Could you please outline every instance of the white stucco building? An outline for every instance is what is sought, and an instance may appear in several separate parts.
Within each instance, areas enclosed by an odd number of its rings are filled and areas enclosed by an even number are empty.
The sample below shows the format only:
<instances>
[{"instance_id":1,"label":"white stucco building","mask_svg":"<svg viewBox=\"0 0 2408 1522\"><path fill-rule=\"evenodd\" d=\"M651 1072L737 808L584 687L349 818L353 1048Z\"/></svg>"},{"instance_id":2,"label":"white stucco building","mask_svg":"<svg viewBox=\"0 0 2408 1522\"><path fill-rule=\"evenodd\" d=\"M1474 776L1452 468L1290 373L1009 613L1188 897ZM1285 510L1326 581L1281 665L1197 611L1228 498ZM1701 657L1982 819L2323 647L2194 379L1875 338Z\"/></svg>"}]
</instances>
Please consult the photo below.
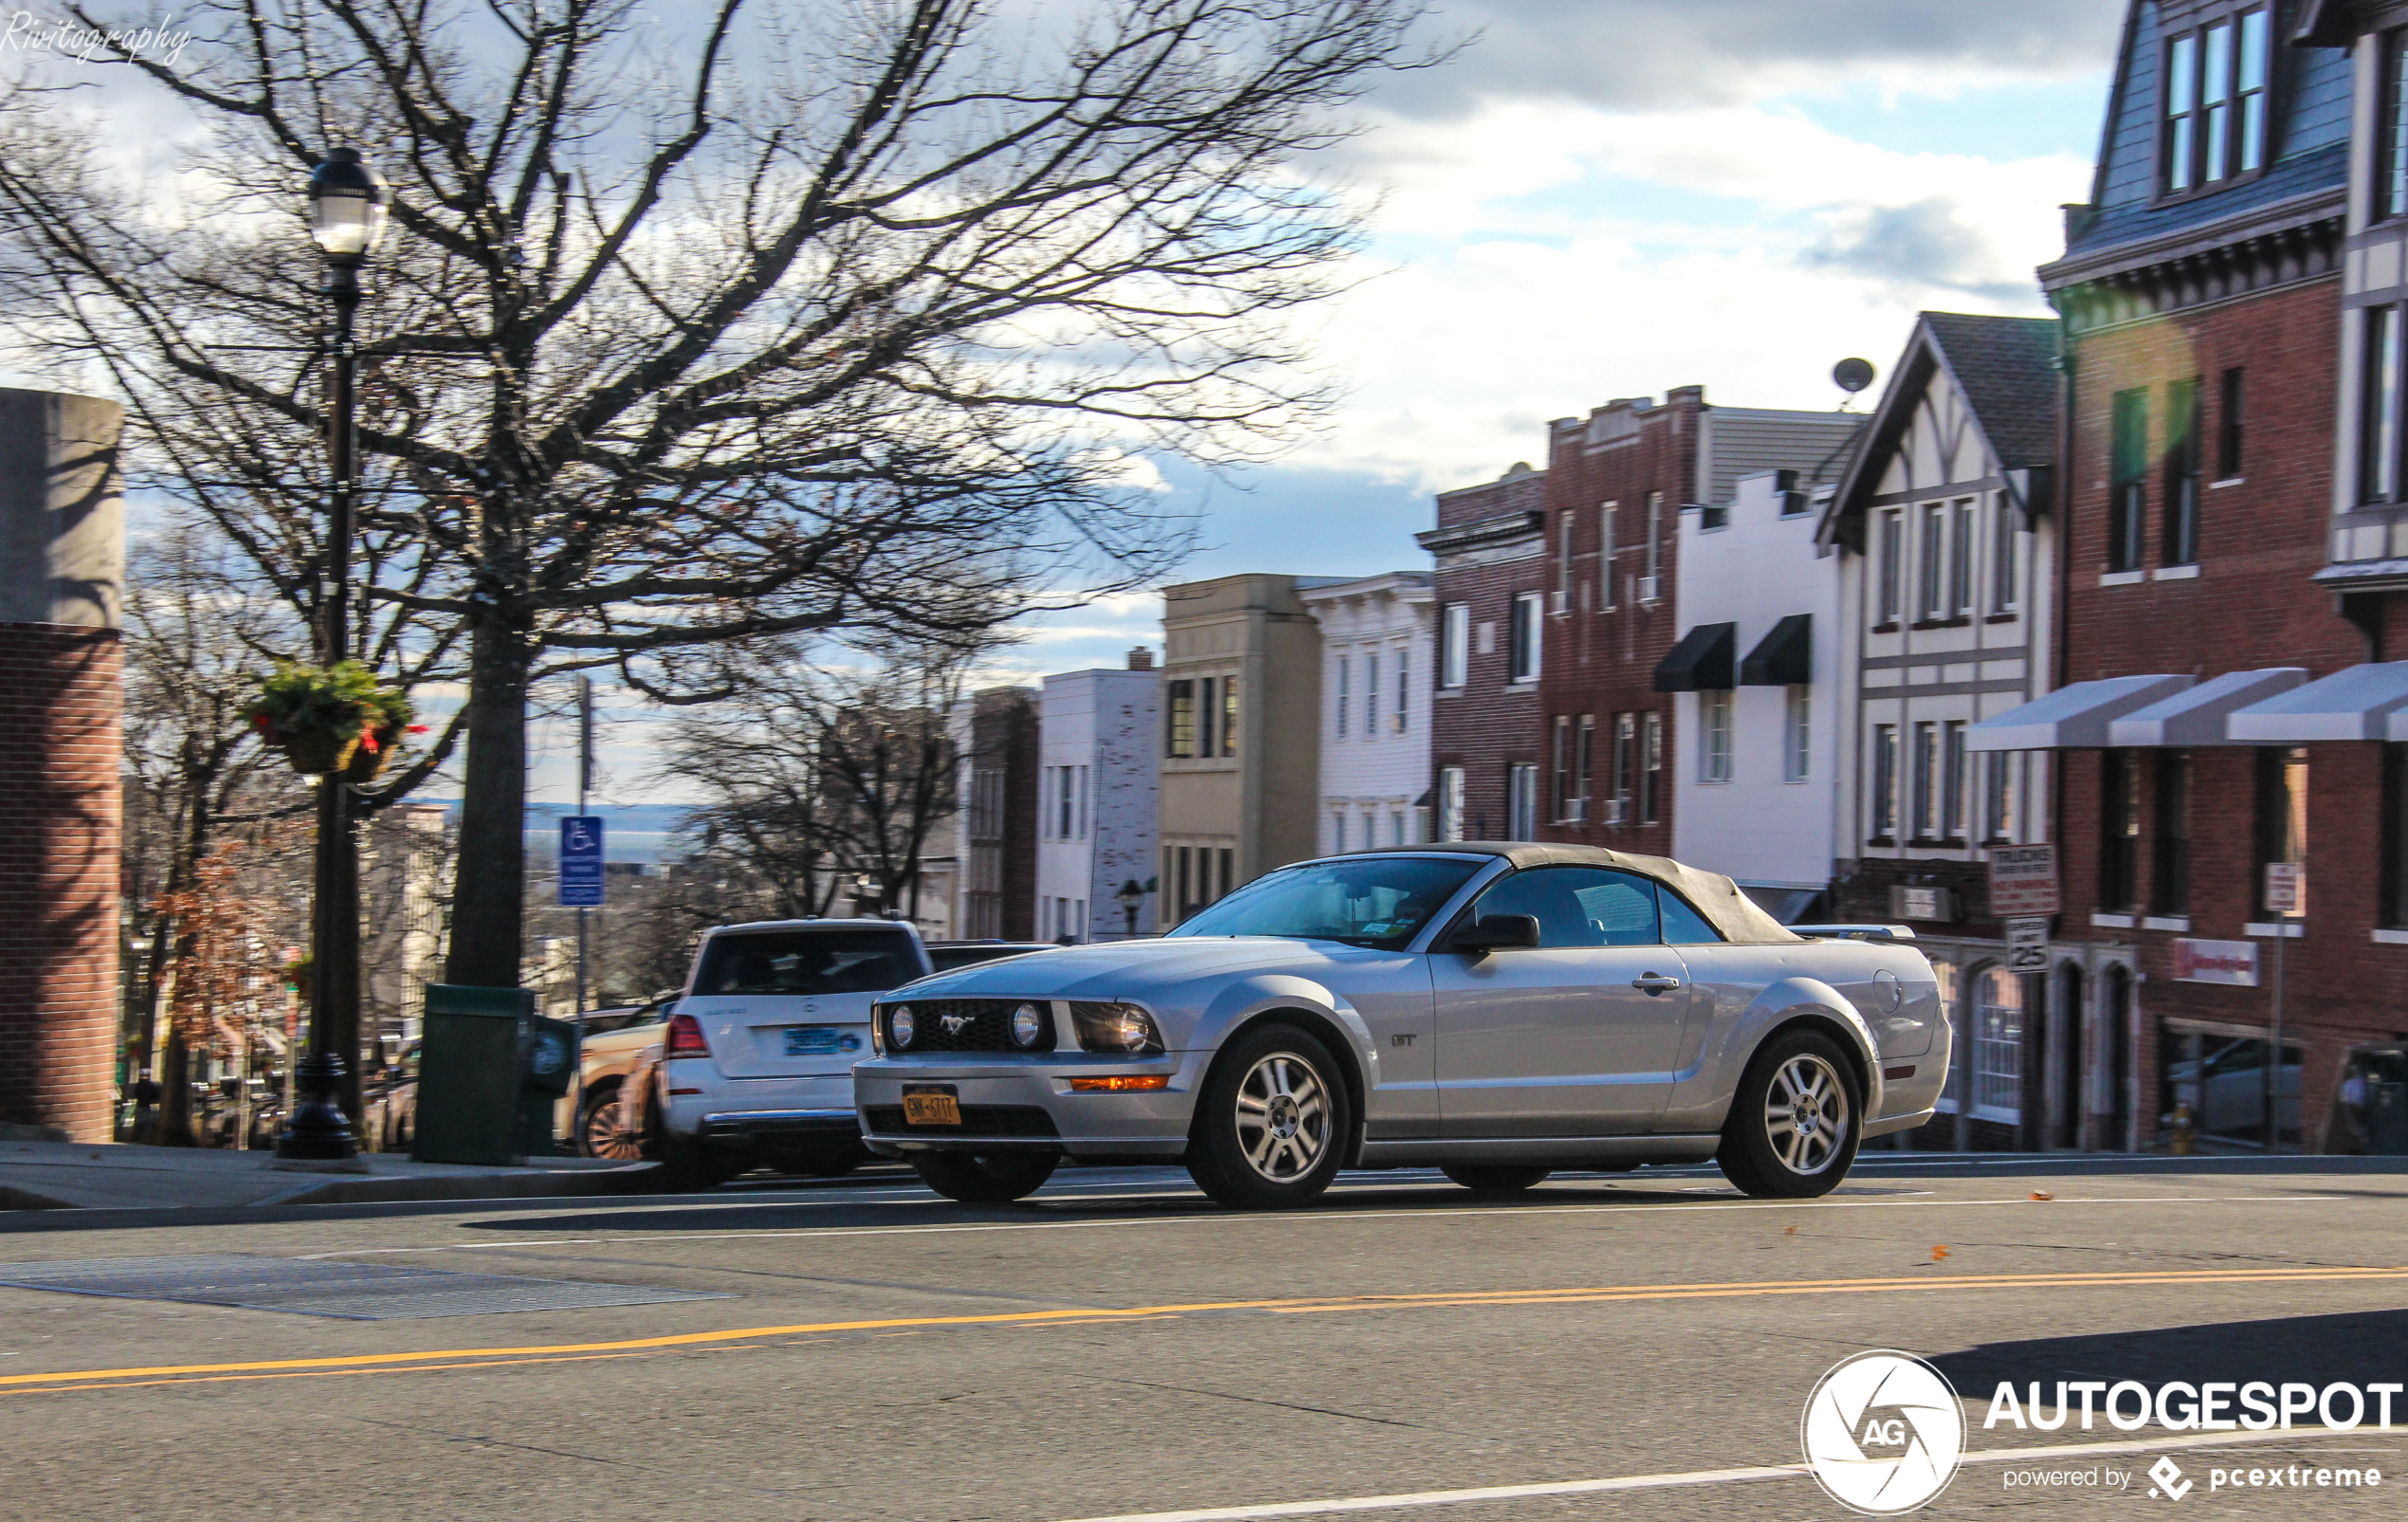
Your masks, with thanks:
<instances>
[{"instance_id":1,"label":"white stucco building","mask_svg":"<svg viewBox=\"0 0 2408 1522\"><path fill-rule=\"evenodd\" d=\"M1157 740L1159 683L1150 650L1132 651L1128 669L1089 669L1044 677L1040 710L1035 935L1040 939L1082 942L1122 937L1132 928L1117 895L1132 880L1143 889L1155 871L1158 799ZM1138 934L1155 933L1155 897L1149 891L1140 905L1134 927Z\"/></svg>"},{"instance_id":2,"label":"white stucco building","mask_svg":"<svg viewBox=\"0 0 2408 1522\"><path fill-rule=\"evenodd\" d=\"M1674 855L1680 860L1736 878L1777 916L1794 922L1827 888L1833 875L1839 795L1840 559L1816 553L1817 506L1791 470L1770 470L1741 477L1731 502L1681 511L1676 582L1681 613L1718 686L1676 693L1675 733L1688 742L1675 763Z\"/></svg>"},{"instance_id":3,"label":"white stucco building","mask_svg":"<svg viewBox=\"0 0 2408 1522\"><path fill-rule=\"evenodd\" d=\"M1319 825L1321 850L1331 852L1422 842L1428 835L1433 641L1431 573L1401 571L1315 586L1299 594L1321 628L1322 677Z\"/></svg>"}]
</instances>

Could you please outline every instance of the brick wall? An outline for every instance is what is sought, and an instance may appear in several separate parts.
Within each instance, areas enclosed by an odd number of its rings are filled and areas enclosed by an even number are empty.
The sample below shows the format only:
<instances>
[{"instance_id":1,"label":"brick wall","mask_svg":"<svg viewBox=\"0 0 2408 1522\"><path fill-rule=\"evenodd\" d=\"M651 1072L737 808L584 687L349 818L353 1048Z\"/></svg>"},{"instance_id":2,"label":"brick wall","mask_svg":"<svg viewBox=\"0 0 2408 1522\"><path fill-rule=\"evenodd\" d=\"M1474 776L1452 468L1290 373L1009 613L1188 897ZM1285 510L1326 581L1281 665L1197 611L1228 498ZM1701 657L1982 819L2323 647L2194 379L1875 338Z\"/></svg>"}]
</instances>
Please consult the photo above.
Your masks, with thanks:
<instances>
[{"instance_id":1,"label":"brick wall","mask_svg":"<svg viewBox=\"0 0 2408 1522\"><path fill-rule=\"evenodd\" d=\"M2408 655L2396 612L2387 650L2371 653L2359 628L2338 616L2332 593L2309 579L2327 563L2339 316L2337 284L2328 280L2081 339L2075 353L2074 467L2070 475L2064 681L2162 671L2199 676L2267 666L2305 666L2312 680L2368 658ZM2255 746L2217 746L2192 751L2188 931L2094 926L2091 916L2136 907L2100 903L2104 752L2070 751L2062 759L2058 834L2066 908L2058 937L2130 961L2140 969L2136 1112L2143 1146L2161 1133L2161 1030L2169 1018L2262 1029L2271 1023L2274 942L2259 939L2259 987L2246 988L2175 981L2177 936L2240 941L2256 912ZM2305 1146L2317 1147L2346 1046L2408 1034L2408 947L2377 944L2381 746L2358 743L2308 745L2308 857L2309 892L2306 934L2286 947L2285 1041L2304 1046L2300 1114ZM2245 366L2247 428L2240 481L2203 489L2198 578L2104 587L2112 396L2130 387L2149 388L2151 459L2164 448L2164 382L2196 375L2203 379L2206 476L2215 476L2222 371ZM2134 874L2146 915L2157 869L2157 751L2139 751L2140 831ZM2163 484L2151 470L2143 566L2154 572L2162 558Z\"/></svg>"},{"instance_id":2,"label":"brick wall","mask_svg":"<svg viewBox=\"0 0 2408 1522\"><path fill-rule=\"evenodd\" d=\"M77 1141L106 1141L111 1136L112 1070L119 994L119 884L122 696L120 639L115 631L44 624L0 623L0 1121L62 1127Z\"/></svg>"},{"instance_id":3,"label":"brick wall","mask_svg":"<svg viewBox=\"0 0 2408 1522\"><path fill-rule=\"evenodd\" d=\"M1536 531L1487 538L1476 546L1454 552L1438 546L1432 581L1433 629L1443 645L1447 606L1465 603L1471 635L1466 660L1467 681L1460 688L1444 688L1443 651L1429 663L1432 694L1431 727L1431 830L1434 838L1442 828L1437 779L1443 768L1462 767L1465 777L1462 829L1466 839L1501 838L1508 834L1508 771L1515 764L1539 762L1539 696L1535 686L1509 686L1509 619L1515 596L1543 589L1545 569ZM1536 513L1544 505L1545 475L1519 465L1498 481L1441 494L1436 499L1436 531L1423 536L1425 544L1453 529ZM1479 633L1487 627L1487 650Z\"/></svg>"}]
</instances>

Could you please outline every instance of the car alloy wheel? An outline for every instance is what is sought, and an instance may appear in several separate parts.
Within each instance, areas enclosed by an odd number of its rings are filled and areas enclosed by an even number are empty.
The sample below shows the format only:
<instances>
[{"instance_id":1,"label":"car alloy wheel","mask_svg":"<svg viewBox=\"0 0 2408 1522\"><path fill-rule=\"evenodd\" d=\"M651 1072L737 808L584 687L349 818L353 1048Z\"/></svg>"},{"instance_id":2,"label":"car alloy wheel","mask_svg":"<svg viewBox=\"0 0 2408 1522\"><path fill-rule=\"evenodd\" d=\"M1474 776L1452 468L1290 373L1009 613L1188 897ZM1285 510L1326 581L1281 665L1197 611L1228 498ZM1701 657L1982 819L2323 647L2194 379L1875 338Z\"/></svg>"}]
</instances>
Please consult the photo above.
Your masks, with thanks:
<instances>
[{"instance_id":1,"label":"car alloy wheel","mask_svg":"<svg viewBox=\"0 0 2408 1522\"><path fill-rule=\"evenodd\" d=\"M1254 1172L1272 1183L1289 1183L1310 1173L1330 1146L1331 1109L1320 1075L1297 1054L1282 1052L1263 1057L1250 1068L1238 1086L1235 1101L1236 1129L1243 1154Z\"/></svg>"},{"instance_id":2,"label":"car alloy wheel","mask_svg":"<svg viewBox=\"0 0 2408 1522\"><path fill-rule=\"evenodd\" d=\"M587 1100L585 1118L579 1133L580 1151L587 1157L627 1162L642 1161L646 1155L641 1137L625 1128L625 1113L619 1086L613 1085L607 1092Z\"/></svg>"},{"instance_id":3,"label":"car alloy wheel","mask_svg":"<svg viewBox=\"0 0 2408 1522\"><path fill-rule=\"evenodd\" d=\"M1848 1132L1850 1107L1847 1091L1836 1071L1821 1055L1810 1053L1791 1057L1779 1068L1766 1092L1765 1129L1775 1153L1784 1166L1800 1175L1815 1175L1832 1165Z\"/></svg>"}]
</instances>

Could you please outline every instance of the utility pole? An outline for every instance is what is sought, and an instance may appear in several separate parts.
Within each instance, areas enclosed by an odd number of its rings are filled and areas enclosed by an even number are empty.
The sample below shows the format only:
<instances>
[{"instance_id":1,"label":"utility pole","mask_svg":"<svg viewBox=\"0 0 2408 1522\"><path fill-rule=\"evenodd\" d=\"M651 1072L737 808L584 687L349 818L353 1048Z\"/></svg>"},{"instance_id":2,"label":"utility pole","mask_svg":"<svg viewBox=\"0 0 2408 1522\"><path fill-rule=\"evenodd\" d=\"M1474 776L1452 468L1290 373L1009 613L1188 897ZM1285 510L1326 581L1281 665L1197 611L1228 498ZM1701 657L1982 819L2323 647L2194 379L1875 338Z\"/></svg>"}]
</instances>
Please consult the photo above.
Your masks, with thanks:
<instances>
[{"instance_id":1,"label":"utility pole","mask_svg":"<svg viewBox=\"0 0 2408 1522\"><path fill-rule=\"evenodd\" d=\"M577 815L586 816L593 771L593 688L590 676L578 676L578 726ZM577 957L575 989L576 1018L581 1041L583 1016L588 1004L589 908L581 904L576 909Z\"/></svg>"}]
</instances>

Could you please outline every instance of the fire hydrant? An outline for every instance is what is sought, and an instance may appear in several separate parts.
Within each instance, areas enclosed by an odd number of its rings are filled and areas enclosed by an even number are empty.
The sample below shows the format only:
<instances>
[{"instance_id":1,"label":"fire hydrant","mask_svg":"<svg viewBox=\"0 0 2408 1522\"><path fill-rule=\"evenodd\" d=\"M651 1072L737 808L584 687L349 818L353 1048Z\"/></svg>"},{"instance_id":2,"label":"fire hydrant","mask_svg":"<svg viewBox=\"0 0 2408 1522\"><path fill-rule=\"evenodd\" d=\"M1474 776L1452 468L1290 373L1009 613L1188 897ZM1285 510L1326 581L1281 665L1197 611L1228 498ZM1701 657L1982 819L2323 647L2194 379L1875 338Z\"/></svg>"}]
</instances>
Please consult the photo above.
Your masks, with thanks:
<instances>
[{"instance_id":1,"label":"fire hydrant","mask_svg":"<svg viewBox=\"0 0 2408 1522\"><path fill-rule=\"evenodd\" d=\"M2172 1118L2169 1134L2170 1149L2174 1156L2190 1156L2194 1153L2195 1125L2188 1102L2178 1103Z\"/></svg>"}]
</instances>

